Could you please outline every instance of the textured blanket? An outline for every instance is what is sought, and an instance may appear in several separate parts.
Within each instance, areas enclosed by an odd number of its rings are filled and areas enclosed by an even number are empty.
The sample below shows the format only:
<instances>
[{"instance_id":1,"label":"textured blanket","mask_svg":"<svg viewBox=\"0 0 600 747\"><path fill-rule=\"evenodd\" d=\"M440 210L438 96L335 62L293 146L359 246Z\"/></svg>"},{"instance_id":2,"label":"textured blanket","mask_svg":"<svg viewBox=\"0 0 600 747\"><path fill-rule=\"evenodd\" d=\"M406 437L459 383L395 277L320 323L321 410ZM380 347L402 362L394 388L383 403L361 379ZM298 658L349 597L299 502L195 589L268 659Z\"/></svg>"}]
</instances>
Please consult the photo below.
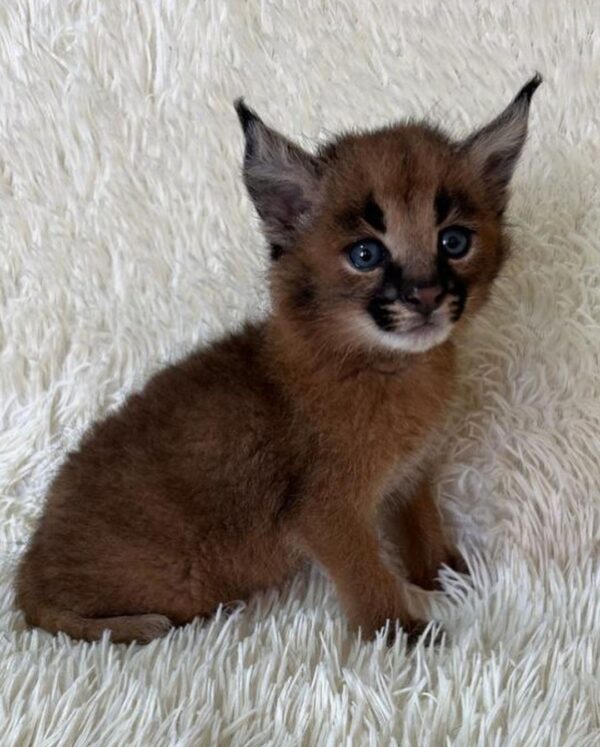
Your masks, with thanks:
<instances>
[{"instance_id":1,"label":"textured blanket","mask_svg":"<svg viewBox=\"0 0 600 747\"><path fill-rule=\"evenodd\" d=\"M0 11L0 743L7 747L235 745L241 747L435 746L589 747L600 744L600 12L594 0L532 2L407 0L287 1L179 0L5 0ZM495 115L536 69L546 78L533 103L529 140L515 178L509 215L515 250L488 308L462 339L461 385L438 481L440 503L470 562L472 581L446 571L445 592L428 602L449 633L440 649L361 642L348 630L329 581L317 570L299 576L284 588L258 596L233 615L187 626L146 647L80 643L28 629L13 607L13 571L42 506L45 490L60 461L94 419L109 411L159 367L266 309L264 273L268 259L239 176L242 139L231 101L242 93L264 119L310 146L336 130L424 116L460 135Z\"/></svg>"}]
</instances>

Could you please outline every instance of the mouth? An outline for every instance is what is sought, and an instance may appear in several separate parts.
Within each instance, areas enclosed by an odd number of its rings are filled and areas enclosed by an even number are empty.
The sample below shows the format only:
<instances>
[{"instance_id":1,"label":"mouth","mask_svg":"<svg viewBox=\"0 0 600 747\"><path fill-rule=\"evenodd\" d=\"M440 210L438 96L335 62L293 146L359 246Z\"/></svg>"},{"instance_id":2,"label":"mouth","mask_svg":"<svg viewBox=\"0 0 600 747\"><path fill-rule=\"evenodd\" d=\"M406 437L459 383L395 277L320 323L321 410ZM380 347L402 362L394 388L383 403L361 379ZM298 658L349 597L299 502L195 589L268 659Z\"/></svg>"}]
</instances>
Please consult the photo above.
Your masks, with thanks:
<instances>
[{"instance_id":1,"label":"mouth","mask_svg":"<svg viewBox=\"0 0 600 747\"><path fill-rule=\"evenodd\" d=\"M419 321L407 328L402 330L398 330L399 333L404 334L423 332L426 333L430 330L439 329L440 325L432 318L427 318Z\"/></svg>"},{"instance_id":2,"label":"mouth","mask_svg":"<svg viewBox=\"0 0 600 747\"><path fill-rule=\"evenodd\" d=\"M445 342L448 338L452 329L454 320L447 302L427 315L410 311L380 297L375 297L369 302L367 309L371 322L371 336L376 330L376 337L380 345L399 351L417 353L426 351Z\"/></svg>"},{"instance_id":3,"label":"mouth","mask_svg":"<svg viewBox=\"0 0 600 747\"><path fill-rule=\"evenodd\" d=\"M378 328L380 341L387 347L407 352L424 352L446 341L450 334L452 325L446 316L438 317L434 316L421 319L404 328L387 324L385 329L376 324Z\"/></svg>"}]
</instances>

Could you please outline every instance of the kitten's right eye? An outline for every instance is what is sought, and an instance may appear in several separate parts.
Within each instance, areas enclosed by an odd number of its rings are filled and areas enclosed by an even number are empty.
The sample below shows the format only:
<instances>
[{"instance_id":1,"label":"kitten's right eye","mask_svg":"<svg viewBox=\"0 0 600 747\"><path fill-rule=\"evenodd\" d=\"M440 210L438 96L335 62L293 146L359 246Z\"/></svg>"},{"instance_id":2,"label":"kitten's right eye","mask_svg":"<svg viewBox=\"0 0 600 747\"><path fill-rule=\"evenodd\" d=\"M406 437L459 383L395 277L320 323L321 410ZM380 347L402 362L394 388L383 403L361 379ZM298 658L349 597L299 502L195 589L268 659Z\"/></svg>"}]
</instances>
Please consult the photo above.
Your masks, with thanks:
<instances>
[{"instance_id":1,"label":"kitten's right eye","mask_svg":"<svg viewBox=\"0 0 600 747\"><path fill-rule=\"evenodd\" d=\"M383 245L378 241L374 239L364 239L349 247L347 251L349 260L355 269L362 271L368 271L373 269L382 264L387 255L387 251Z\"/></svg>"}]
</instances>

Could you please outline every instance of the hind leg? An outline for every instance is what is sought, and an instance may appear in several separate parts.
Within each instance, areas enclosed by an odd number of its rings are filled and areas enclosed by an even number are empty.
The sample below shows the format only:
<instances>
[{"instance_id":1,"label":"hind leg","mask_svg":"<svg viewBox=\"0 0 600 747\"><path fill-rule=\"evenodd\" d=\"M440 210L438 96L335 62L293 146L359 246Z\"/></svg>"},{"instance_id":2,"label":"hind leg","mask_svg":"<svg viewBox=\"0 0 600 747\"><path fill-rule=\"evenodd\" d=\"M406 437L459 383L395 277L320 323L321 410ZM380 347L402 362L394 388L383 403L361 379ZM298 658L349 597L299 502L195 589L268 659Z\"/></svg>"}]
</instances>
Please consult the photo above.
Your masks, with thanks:
<instances>
[{"instance_id":1,"label":"hind leg","mask_svg":"<svg viewBox=\"0 0 600 747\"><path fill-rule=\"evenodd\" d=\"M28 624L44 628L52 633L64 632L74 638L91 641L100 639L107 630L113 642L147 642L164 635L175 625L183 625L197 618L210 616L218 606L247 599L253 591L277 584L294 569L295 563L275 537L266 537L264 543L234 541L194 545L195 552L190 551L190 541L178 551L139 539L135 545L125 543L113 536L104 535L100 554L96 546L76 536L68 547L41 541L38 534L33 540L21 563L17 580L17 605L24 613Z\"/></svg>"}]
</instances>

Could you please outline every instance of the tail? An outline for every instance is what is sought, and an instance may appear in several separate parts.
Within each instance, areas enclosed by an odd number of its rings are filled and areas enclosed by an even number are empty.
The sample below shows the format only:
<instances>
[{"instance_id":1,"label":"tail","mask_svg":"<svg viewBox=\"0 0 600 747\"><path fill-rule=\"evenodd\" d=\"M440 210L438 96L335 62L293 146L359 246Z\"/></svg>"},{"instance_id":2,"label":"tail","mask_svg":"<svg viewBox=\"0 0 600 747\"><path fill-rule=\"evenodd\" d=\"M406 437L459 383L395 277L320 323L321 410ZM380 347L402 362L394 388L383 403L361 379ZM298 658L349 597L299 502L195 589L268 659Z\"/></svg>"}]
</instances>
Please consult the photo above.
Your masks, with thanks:
<instances>
[{"instance_id":1,"label":"tail","mask_svg":"<svg viewBox=\"0 0 600 747\"><path fill-rule=\"evenodd\" d=\"M30 625L42 628L54 634L64 632L73 638L88 641L95 641L100 639L105 631L109 632L112 641L116 643L128 643L132 642L147 643L168 633L174 625L169 618L161 614L140 614L106 617L87 617L65 608L58 602L48 598L40 589L39 577L33 572L32 559L35 547L33 543L22 560L17 574L15 606L24 612L26 622Z\"/></svg>"},{"instance_id":2,"label":"tail","mask_svg":"<svg viewBox=\"0 0 600 747\"><path fill-rule=\"evenodd\" d=\"M28 624L40 627L54 634L64 632L73 638L88 641L95 641L100 639L105 631L109 632L113 643L128 643L133 642L146 643L166 635L173 626L172 622L166 616L159 614L146 614L97 618L87 618L70 611L45 608L36 610L34 614L26 612L26 620Z\"/></svg>"}]
</instances>

